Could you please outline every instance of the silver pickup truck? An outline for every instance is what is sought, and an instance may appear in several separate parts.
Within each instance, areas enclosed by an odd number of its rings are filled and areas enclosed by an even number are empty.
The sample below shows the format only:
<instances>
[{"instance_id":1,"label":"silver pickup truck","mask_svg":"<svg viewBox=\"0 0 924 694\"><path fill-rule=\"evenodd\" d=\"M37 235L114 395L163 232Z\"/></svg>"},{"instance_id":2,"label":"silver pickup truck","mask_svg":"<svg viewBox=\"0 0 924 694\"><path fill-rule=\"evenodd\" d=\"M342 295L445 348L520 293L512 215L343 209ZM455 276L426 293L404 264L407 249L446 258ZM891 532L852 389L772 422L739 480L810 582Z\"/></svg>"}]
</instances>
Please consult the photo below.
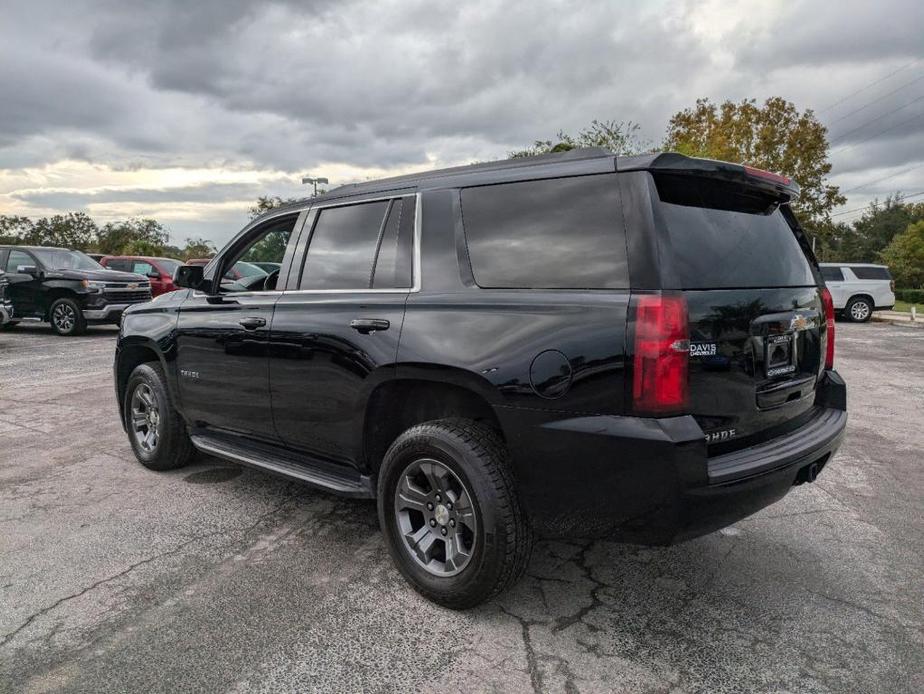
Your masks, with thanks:
<instances>
[{"instance_id":1,"label":"silver pickup truck","mask_svg":"<svg viewBox=\"0 0 924 694\"><path fill-rule=\"evenodd\" d=\"M865 322L871 319L873 311L892 309L895 303L894 283L887 267L883 265L856 263L820 263L821 274L832 296L834 307L843 317L854 322Z\"/></svg>"}]
</instances>

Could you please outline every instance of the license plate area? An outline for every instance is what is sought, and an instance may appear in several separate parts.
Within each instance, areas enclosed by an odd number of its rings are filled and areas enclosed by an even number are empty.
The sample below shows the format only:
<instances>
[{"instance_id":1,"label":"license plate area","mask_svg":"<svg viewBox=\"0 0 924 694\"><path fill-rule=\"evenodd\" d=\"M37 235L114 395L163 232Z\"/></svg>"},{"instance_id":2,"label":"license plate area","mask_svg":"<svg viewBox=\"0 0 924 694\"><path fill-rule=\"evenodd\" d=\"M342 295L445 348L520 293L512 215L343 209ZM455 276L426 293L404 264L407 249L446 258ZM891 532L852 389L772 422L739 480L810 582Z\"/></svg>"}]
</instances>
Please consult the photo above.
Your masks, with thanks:
<instances>
[{"instance_id":1,"label":"license plate area","mask_svg":"<svg viewBox=\"0 0 924 694\"><path fill-rule=\"evenodd\" d=\"M766 338L764 360L767 378L773 378L782 376L796 372L796 347L793 333L785 333L787 334L771 335Z\"/></svg>"}]
</instances>

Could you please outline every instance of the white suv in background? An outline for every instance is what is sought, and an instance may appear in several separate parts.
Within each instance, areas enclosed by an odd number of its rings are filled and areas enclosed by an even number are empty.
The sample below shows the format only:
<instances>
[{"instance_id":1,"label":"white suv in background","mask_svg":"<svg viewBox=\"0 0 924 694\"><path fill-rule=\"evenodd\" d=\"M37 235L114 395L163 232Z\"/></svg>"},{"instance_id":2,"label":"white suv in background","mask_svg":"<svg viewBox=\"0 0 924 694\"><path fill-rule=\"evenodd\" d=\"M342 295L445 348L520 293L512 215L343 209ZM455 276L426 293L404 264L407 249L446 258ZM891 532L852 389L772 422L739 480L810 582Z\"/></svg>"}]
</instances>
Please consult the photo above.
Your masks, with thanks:
<instances>
[{"instance_id":1,"label":"white suv in background","mask_svg":"<svg viewBox=\"0 0 924 694\"><path fill-rule=\"evenodd\" d=\"M894 283L887 267L883 265L856 263L820 263L821 273L832 296L834 308L846 318L854 322L865 322L869 320L874 310L884 310L893 308L895 303Z\"/></svg>"}]
</instances>

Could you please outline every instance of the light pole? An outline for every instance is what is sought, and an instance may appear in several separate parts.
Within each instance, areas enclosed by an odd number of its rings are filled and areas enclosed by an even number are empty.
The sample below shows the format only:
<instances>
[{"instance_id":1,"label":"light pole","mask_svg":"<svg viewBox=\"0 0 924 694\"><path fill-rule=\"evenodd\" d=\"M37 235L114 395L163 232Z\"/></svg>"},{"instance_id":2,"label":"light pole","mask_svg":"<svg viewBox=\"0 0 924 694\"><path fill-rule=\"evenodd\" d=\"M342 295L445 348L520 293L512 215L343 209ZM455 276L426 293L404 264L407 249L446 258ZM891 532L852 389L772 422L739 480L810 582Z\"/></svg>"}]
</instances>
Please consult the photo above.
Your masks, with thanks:
<instances>
[{"instance_id":1,"label":"light pole","mask_svg":"<svg viewBox=\"0 0 924 694\"><path fill-rule=\"evenodd\" d=\"M302 178L302 184L313 184L313 197L317 196L318 192L317 188L318 184L328 184L329 180L324 177L309 177L307 176Z\"/></svg>"}]
</instances>

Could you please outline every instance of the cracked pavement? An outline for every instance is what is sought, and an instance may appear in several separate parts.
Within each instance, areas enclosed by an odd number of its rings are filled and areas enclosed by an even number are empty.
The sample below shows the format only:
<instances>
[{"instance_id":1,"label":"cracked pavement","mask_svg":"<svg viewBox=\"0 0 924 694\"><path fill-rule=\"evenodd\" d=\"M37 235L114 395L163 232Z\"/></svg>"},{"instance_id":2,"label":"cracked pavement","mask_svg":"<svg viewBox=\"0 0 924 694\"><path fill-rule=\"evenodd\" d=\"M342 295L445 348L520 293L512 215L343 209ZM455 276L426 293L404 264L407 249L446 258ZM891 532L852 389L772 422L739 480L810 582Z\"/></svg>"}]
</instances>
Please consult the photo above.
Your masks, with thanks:
<instances>
[{"instance_id":1,"label":"cracked pavement","mask_svg":"<svg viewBox=\"0 0 924 694\"><path fill-rule=\"evenodd\" d=\"M0 692L249 691L836 692L924 692L924 333L906 327L838 324L838 367L848 382L851 417L844 447L815 484L800 486L779 503L720 532L671 548L646 548L601 541L546 542L538 546L526 577L512 590L480 608L459 614L431 605L407 587L392 567L378 531L374 503L344 500L270 476L203 457L187 468L169 473L151 473L136 463L117 420L110 378L115 330L97 327L81 338L59 339L45 326L23 326L0 334Z\"/></svg>"}]
</instances>

